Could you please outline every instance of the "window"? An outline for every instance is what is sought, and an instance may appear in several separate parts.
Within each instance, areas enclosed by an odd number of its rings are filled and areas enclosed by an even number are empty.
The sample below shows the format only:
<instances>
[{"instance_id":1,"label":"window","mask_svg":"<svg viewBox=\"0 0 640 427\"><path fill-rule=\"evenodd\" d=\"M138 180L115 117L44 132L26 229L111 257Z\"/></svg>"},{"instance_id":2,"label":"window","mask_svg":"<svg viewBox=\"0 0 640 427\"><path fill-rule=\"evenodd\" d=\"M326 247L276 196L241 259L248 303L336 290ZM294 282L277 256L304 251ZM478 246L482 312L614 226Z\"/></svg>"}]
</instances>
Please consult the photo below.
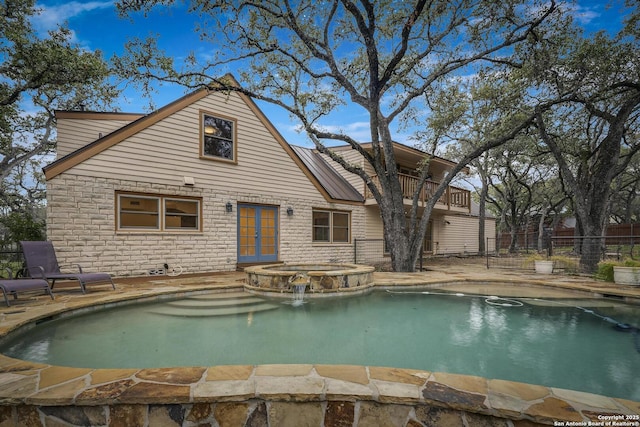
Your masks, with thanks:
<instances>
[{"instance_id":1,"label":"window","mask_svg":"<svg viewBox=\"0 0 640 427\"><path fill-rule=\"evenodd\" d=\"M127 231L131 230L182 231L200 231L201 203L200 199L190 198L181 198L170 196L162 196L142 195L119 193L116 198L117 202L118 221L117 229Z\"/></svg>"},{"instance_id":2,"label":"window","mask_svg":"<svg viewBox=\"0 0 640 427\"><path fill-rule=\"evenodd\" d=\"M350 214L349 212L313 210L313 242L342 243L350 243Z\"/></svg>"},{"instance_id":3,"label":"window","mask_svg":"<svg viewBox=\"0 0 640 427\"><path fill-rule=\"evenodd\" d=\"M199 202L191 200L174 199L164 198L164 206L165 228L168 229L188 229L195 230L199 229Z\"/></svg>"},{"instance_id":4,"label":"window","mask_svg":"<svg viewBox=\"0 0 640 427\"><path fill-rule=\"evenodd\" d=\"M333 225L332 230L333 242L349 243L349 236L349 213L332 212Z\"/></svg>"},{"instance_id":5,"label":"window","mask_svg":"<svg viewBox=\"0 0 640 427\"><path fill-rule=\"evenodd\" d=\"M159 229L159 218L160 214L159 207L159 199L136 196L127 196L121 195L119 198L119 228L124 229L128 228L145 229Z\"/></svg>"},{"instance_id":6,"label":"window","mask_svg":"<svg viewBox=\"0 0 640 427\"><path fill-rule=\"evenodd\" d=\"M201 133L202 137L201 156L208 159L213 159L236 162L235 125L236 121L215 116L202 112L201 115Z\"/></svg>"}]
</instances>

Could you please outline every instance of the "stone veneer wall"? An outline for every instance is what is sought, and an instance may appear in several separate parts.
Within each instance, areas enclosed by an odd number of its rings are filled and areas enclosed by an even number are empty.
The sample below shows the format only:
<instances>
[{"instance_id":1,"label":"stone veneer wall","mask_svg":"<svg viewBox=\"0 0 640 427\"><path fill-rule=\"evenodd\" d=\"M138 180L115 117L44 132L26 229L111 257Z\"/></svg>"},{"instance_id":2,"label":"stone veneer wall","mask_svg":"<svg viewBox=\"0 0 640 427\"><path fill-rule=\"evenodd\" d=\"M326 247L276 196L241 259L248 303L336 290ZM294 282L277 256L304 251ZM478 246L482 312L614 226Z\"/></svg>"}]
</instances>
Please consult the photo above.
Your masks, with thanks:
<instances>
[{"instance_id":1,"label":"stone veneer wall","mask_svg":"<svg viewBox=\"0 0 640 427\"><path fill-rule=\"evenodd\" d=\"M269 427L415 427L432 426L455 427L530 427L554 424L541 424L524 420L513 420L434 406L414 406L360 401L295 402L252 400L243 402L197 403L192 405L170 404L162 405L128 404L108 406L32 406L0 407L0 426L11 425L27 427L83 427L106 426L139 427L205 427Z\"/></svg>"},{"instance_id":2,"label":"stone veneer wall","mask_svg":"<svg viewBox=\"0 0 640 427\"><path fill-rule=\"evenodd\" d=\"M326 208L348 210L352 213L352 238L364 238L364 206L330 204L313 197L308 200L292 200L264 195L245 195L200 187L172 186L112 179L96 178L72 175L67 173L48 181L47 238L53 242L62 267L80 264L89 271L105 271L117 276L134 276L147 274L149 270L160 268L165 264L182 266L186 273L217 271L231 271L236 269L237 202L280 206L280 262L353 262L353 244L339 245L313 244L311 236L312 228L312 208ZM203 197L203 233L164 232L115 232L115 194L117 190L164 195ZM233 213L227 213L224 206L229 201L234 205ZM290 205L294 210L293 216L287 216L286 210Z\"/></svg>"},{"instance_id":3,"label":"stone veneer wall","mask_svg":"<svg viewBox=\"0 0 640 427\"><path fill-rule=\"evenodd\" d=\"M58 367L30 363L0 356L0 426L45 427L79 426L174 427L216 426L223 427L302 427L378 427L383 426L412 427L438 426L457 427L527 427L541 425L603 425L602 420L632 420L627 426L640 426L635 417L640 403L572 391L470 376L392 368L336 365L250 365L179 368L135 369L91 369Z\"/></svg>"}]
</instances>

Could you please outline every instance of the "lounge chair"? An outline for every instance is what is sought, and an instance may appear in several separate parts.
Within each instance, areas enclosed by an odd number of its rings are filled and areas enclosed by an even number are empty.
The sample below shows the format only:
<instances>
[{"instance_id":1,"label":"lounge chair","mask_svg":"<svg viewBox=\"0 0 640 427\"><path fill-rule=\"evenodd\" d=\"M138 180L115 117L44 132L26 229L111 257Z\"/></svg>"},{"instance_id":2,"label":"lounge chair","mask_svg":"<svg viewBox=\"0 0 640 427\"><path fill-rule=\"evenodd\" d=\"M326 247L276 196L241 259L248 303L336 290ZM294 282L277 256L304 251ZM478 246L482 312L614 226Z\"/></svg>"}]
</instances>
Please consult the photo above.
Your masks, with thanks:
<instances>
[{"instance_id":1,"label":"lounge chair","mask_svg":"<svg viewBox=\"0 0 640 427\"><path fill-rule=\"evenodd\" d=\"M48 283L45 279L41 278L15 279L10 279L14 276L9 268L8 271L9 279L0 279L0 289L2 292L7 306L10 306L8 295L11 294L16 299L19 292L39 290L42 290L50 296L53 301L54 297Z\"/></svg>"},{"instance_id":2,"label":"lounge chair","mask_svg":"<svg viewBox=\"0 0 640 427\"><path fill-rule=\"evenodd\" d=\"M40 276L51 282L51 289L53 289L56 280L77 280L80 284L82 292L86 294L86 285L88 284L109 282L115 291L116 287L111 277L108 273L84 273L80 265L77 265L79 273L62 273L58 263L53 245L50 241L22 241L21 243L26 264L30 275L36 277Z\"/></svg>"}]
</instances>

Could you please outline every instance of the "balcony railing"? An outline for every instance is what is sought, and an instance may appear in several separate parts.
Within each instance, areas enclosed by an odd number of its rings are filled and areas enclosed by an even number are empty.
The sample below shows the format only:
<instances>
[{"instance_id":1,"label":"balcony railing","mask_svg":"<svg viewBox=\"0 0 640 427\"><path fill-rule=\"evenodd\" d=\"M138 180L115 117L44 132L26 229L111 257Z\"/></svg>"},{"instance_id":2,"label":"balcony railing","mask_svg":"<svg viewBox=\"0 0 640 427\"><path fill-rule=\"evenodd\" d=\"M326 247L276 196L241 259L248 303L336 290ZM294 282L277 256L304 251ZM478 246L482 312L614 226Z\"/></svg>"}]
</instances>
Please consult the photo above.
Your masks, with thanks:
<instances>
[{"instance_id":1,"label":"balcony railing","mask_svg":"<svg viewBox=\"0 0 640 427\"><path fill-rule=\"evenodd\" d=\"M470 212L470 191L462 188L452 186L448 186L436 205L436 208L445 205L447 209L456 208L465 209ZM410 175L399 174L399 177L404 199L412 199L415 192L418 186L418 178ZM424 205L433 195L440 183L428 180L427 179L419 195L419 202ZM365 197L370 200L373 196L368 188L365 187ZM374 175L374 183L379 186L378 177Z\"/></svg>"}]
</instances>

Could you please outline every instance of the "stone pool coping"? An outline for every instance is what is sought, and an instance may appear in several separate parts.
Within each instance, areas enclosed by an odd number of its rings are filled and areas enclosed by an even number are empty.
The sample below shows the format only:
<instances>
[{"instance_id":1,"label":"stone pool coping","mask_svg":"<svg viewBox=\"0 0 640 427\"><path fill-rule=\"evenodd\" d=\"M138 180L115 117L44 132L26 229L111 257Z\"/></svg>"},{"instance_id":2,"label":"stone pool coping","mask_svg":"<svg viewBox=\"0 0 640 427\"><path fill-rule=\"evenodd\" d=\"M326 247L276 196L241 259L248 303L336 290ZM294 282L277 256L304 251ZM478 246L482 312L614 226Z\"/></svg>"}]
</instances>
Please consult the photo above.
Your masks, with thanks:
<instances>
[{"instance_id":1,"label":"stone pool coping","mask_svg":"<svg viewBox=\"0 0 640 427\"><path fill-rule=\"evenodd\" d=\"M80 408L102 406L113 408L107 413L118 414L117 408L140 405L152 407L167 405L187 405L189 411L201 404L229 405L269 402L269 411L285 403L320 405L325 412L321 418L326 420L334 402L353 406L350 416L362 419L364 413L371 413L371 407L406 408L404 425L420 426L425 423L424 408L455 411L465 417L482 416L523 425L532 422L553 425L555 421L599 422L603 416L640 415L640 402L562 389L470 376L405 369L363 366L307 365L218 366L145 369L89 369L54 366L23 361L0 355L0 421L25 419L39 410L39 420L46 418L51 411L42 408ZM116 279L117 291L111 291L104 287L93 287L83 296L76 287L57 290L55 302L45 296L21 297L12 307L0 309L0 338L19 326L34 324L37 320L62 314L71 310L85 310L142 299L156 299L214 290L222 292L239 290L243 284L244 273L217 273L212 275L165 278ZM580 291L598 295L612 295L633 302L640 302L640 290L616 286L577 277L517 275L470 269L458 274L450 269L418 273L374 273L374 281L378 287L495 282L524 285L533 284Z\"/></svg>"}]
</instances>

